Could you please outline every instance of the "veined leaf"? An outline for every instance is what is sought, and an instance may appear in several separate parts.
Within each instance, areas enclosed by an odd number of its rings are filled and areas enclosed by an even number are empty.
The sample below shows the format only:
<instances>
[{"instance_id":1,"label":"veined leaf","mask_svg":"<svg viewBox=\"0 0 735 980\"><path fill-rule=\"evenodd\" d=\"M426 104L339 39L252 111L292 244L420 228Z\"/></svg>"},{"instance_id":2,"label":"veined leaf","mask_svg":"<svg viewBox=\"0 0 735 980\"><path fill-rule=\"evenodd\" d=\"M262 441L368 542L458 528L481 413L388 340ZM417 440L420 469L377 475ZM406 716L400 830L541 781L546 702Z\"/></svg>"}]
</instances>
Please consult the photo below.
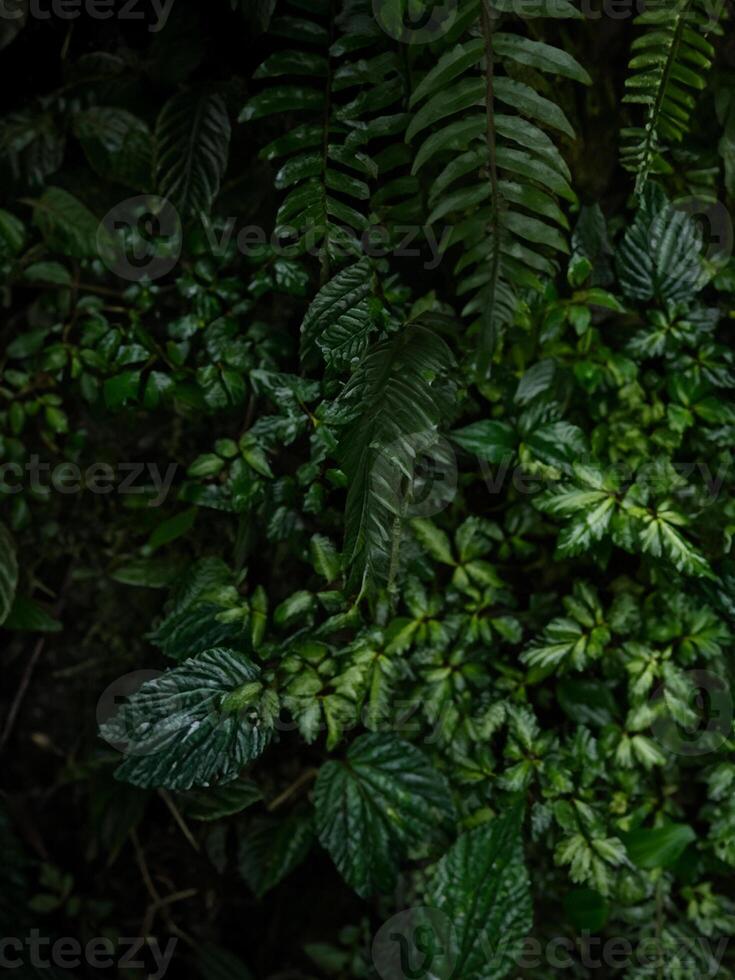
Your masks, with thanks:
<instances>
[{"instance_id":1,"label":"veined leaf","mask_svg":"<svg viewBox=\"0 0 735 980\"><path fill-rule=\"evenodd\" d=\"M454 359L443 339L418 323L407 326L394 337L378 343L368 352L348 383L336 407L346 421L337 450L349 480L345 520L345 560L352 569L351 583L390 581L396 572L397 548L406 510L412 494L417 488L417 462L423 454L435 451L438 442L439 424L450 414L453 387L447 376Z\"/></svg>"},{"instance_id":2,"label":"veined leaf","mask_svg":"<svg viewBox=\"0 0 735 980\"><path fill-rule=\"evenodd\" d=\"M301 357L306 360L317 347L327 364L337 369L344 369L359 358L367 347L370 335L377 327L375 312L380 303L373 295L373 273L369 259L366 257L340 271L319 291L308 309L301 327Z\"/></svg>"},{"instance_id":3,"label":"veined leaf","mask_svg":"<svg viewBox=\"0 0 735 980\"><path fill-rule=\"evenodd\" d=\"M408 853L445 840L453 825L454 809L446 780L417 748L391 735L367 734L359 737L350 745L345 762L329 761L320 770L315 789L316 820L319 839L348 883L363 897L392 889L401 861Z\"/></svg>"},{"instance_id":4,"label":"veined leaf","mask_svg":"<svg viewBox=\"0 0 735 980\"><path fill-rule=\"evenodd\" d=\"M446 915L454 927L450 934L455 975L466 980L500 980L513 965L532 924L532 910L528 874L524 864L520 833L521 810L515 806L491 821L461 835L437 866L426 892L425 903Z\"/></svg>"},{"instance_id":5,"label":"veined leaf","mask_svg":"<svg viewBox=\"0 0 735 980\"><path fill-rule=\"evenodd\" d=\"M154 169L158 193L165 197L185 216L208 214L212 203L219 190L220 182L226 168L230 138L230 125L224 97L216 93L191 91L177 94L164 105L156 124Z\"/></svg>"},{"instance_id":6,"label":"veined leaf","mask_svg":"<svg viewBox=\"0 0 735 980\"><path fill-rule=\"evenodd\" d=\"M262 711L255 699L259 669L243 656L225 648L214 648L192 657L179 666L145 682L115 716L101 726L100 734L106 741L120 746L126 755L116 771L116 777L141 787L162 787L181 790L233 780L247 763L261 754L268 742L273 718Z\"/></svg>"}]
</instances>

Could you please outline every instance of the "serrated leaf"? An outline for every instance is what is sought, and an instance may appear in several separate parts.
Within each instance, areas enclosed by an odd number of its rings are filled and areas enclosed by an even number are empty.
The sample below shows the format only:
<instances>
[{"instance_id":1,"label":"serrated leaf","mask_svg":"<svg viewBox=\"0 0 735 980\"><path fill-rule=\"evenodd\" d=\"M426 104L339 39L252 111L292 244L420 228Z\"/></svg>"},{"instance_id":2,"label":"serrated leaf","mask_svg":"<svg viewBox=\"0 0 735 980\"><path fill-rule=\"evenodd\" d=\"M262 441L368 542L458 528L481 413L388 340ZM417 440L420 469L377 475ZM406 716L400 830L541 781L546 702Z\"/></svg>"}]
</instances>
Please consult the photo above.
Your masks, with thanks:
<instances>
[{"instance_id":1,"label":"serrated leaf","mask_svg":"<svg viewBox=\"0 0 735 980\"><path fill-rule=\"evenodd\" d=\"M532 924L532 909L528 874L524 864L520 832L521 810L514 806L501 815L462 835L437 865L426 891L425 904L442 912L452 924L450 961L454 964L454 976L469 980L500 980L514 964Z\"/></svg>"},{"instance_id":2,"label":"serrated leaf","mask_svg":"<svg viewBox=\"0 0 735 980\"><path fill-rule=\"evenodd\" d=\"M127 754L115 772L117 778L145 788L162 787L179 790L234 780L247 763L262 753L270 738L270 720L262 718L256 709L223 710L223 699L258 679L260 669L234 650L215 648L199 654L144 684L113 717L101 726L100 734L108 742L122 746Z\"/></svg>"},{"instance_id":3,"label":"serrated leaf","mask_svg":"<svg viewBox=\"0 0 735 980\"><path fill-rule=\"evenodd\" d=\"M359 358L367 347L370 335L377 327L371 302L373 291L373 275L370 260L366 257L336 274L317 294L306 313L301 328L301 357L306 360L318 348L327 364L339 370L347 367Z\"/></svg>"},{"instance_id":4,"label":"serrated leaf","mask_svg":"<svg viewBox=\"0 0 735 980\"><path fill-rule=\"evenodd\" d=\"M344 762L331 761L322 766L315 787L316 824L320 842L330 854L345 880L363 897L392 890L400 863L411 850L443 842L453 827L454 809L446 780L418 749L392 735L366 733L351 744Z\"/></svg>"}]
</instances>

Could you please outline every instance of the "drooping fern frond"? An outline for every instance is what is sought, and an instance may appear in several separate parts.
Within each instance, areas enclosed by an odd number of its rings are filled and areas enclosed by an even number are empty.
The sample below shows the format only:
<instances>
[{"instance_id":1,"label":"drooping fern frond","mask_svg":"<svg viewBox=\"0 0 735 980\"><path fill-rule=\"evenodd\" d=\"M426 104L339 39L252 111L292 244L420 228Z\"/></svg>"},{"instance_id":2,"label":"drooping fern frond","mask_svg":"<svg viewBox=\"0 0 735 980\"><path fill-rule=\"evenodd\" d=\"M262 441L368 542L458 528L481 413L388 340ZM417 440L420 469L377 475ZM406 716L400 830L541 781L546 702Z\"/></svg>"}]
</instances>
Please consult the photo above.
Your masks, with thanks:
<instances>
[{"instance_id":1,"label":"drooping fern frond","mask_svg":"<svg viewBox=\"0 0 735 980\"><path fill-rule=\"evenodd\" d=\"M650 172L664 170L666 166L660 154L666 142L679 143L688 130L691 115L696 103L696 94L705 88L705 77L714 56L714 49L706 35L721 32L718 24L719 10L700 0L654 0L635 20L635 24L646 29L632 44L624 102L640 104L646 107L646 118L642 127L622 129L623 145L620 162L636 175L635 193L640 194Z\"/></svg>"},{"instance_id":2,"label":"drooping fern frond","mask_svg":"<svg viewBox=\"0 0 735 980\"><path fill-rule=\"evenodd\" d=\"M565 114L546 93L543 73L589 83L589 75L570 54L529 37L496 28L506 2L491 6L489 0L466 0L460 14L464 23L469 18L474 36L450 49L419 83L410 100L415 112L406 134L409 141L424 133L414 161L415 174L434 162L441 164L429 191L430 224L452 218L453 227L449 245L462 245L462 254L454 270L461 277L456 292L466 298L463 315L473 317L480 334L478 373L482 378L488 371L496 340L514 315L517 288L540 288L540 278L554 274L553 253L569 251L564 232L569 226L557 198L575 201L568 168L546 129L574 138L574 132ZM573 6L560 0L545 0L539 12L558 17L579 15Z\"/></svg>"},{"instance_id":3,"label":"drooping fern frond","mask_svg":"<svg viewBox=\"0 0 735 980\"><path fill-rule=\"evenodd\" d=\"M390 585L396 574L401 533L415 485L417 461L437 445L440 426L452 412L455 387L448 375L455 359L443 338L417 321L406 326L396 334L377 343L366 353L332 410L334 420L341 428L338 456L348 481L345 521L344 559L351 568L351 583L354 588L370 589L386 582Z\"/></svg>"}]
</instances>

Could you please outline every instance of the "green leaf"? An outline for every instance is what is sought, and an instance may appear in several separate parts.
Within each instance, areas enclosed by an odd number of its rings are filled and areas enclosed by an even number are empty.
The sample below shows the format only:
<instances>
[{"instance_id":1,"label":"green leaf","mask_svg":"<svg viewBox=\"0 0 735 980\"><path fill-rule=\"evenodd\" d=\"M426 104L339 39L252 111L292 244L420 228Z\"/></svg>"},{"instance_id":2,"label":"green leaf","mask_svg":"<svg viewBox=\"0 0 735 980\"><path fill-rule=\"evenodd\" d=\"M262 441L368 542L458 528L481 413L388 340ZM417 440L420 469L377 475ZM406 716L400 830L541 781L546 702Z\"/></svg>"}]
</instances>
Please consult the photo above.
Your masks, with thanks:
<instances>
[{"instance_id":1,"label":"green leaf","mask_svg":"<svg viewBox=\"0 0 735 980\"><path fill-rule=\"evenodd\" d=\"M14 540L10 532L4 524L0 524L0 625L4 624L11 611L18 582L19 573L16 548Z\"/></svg>"},{"instance_id":2,"label":"green leaf","mask_svg":"<svg viewBox=\"0 0 735 980\"><path fill-rule=\"evenodd\" d=\"M100 733L105 740L125 747L126 756L116 771L117 778L145 788L162 787L179 790L211 785L213 781L227 782L236 778L244 766L262 753L269 741L272 719L263 715L255 704L240 706L240 710L228 710L223 701L227 695L235 695L258 679L260 669L234 650L215 648L191 657L181 665L145 682L118 712L101 726Z\"/></svg>"},{"instance_id":3,"label":"green leaf","mask_svg":"<svg viewBox=\"0 0 735 980\"><path fill-rule=\"evenodd\" d=\"M192 819L200 821L213 821L242 812L262 799L262 795L256 784L251 780L243 778L227 784L206 790L193 792L184 799L184 808L186 816Z\"/></svg>"},{"instance_id":4,"label":"green leaf","mask_svg":"<svg viewBox=\"0 0 735 980\"><path fill-rule=\"evenodd\" d=\"M638 301L684 301L694 297L704 284L701 256L701 241L695 224L685 212L672 207L660 187L649 182L645 189L634 219L627 229L616 253L615 262L621 289L626 298Z\"/></svg>"},{"instance_id":5,"label":"green leaf","mask_svg":"<svg viewBox=\"0 0 735 980\"><path fill-rule=\"evenodd\" d=\"M284 819L269 817L258 817L251 821L240 837L238 867L241 875L259 898L273 888L299 865L308 855L315 838L312 813L294 810Z\"/></svg>"},{"instance_id":6,"label":"green leaf","mask_svg":"<svg viewBox=\"0 0 735 980\"><path fill-rule=\"evenodd\" d=\"M501 815L461 835L437 866L426 890L426 905L441 911L452 922L450 962L454 964L454 976L469 980L499 980L513 967L532 924L532 909L528 875L524 864L520 834L521 810L514 806Z\"/></svg>"},{"instance_id":7,"label":"green leaf","mask_svg":"<svg viewBox=\"0 0 735 980\"><path fill-rule=\"evenodd\" d=\"M365 351L371 334L377 327L373 294L373 275L370 259L364 258L342 270L327 283L317 294L308 309L301 326L301 358L306 361L317 348L327 364L340 371L353 364Z\"/></svg>"},{"instance_id":8,"label":"green leaf","mask_svg":"<svg viewBox=\"0 0 735 980\"><path fill-rule=\"evenodd\" d=\"M11 609L3 625L5 629L23 631L53 633L62 631L62 624L56 619L39 604L31 599L16 595Z\"/></svg>"},{"instance_id":9,"label":"green leaf","mask_svg":"<svg viewBox=\"0 0 735 980\"><path fill-rule=\"evenodd\" d=\"M564 910L567 917L577 929L597 933L603 928L607 920L609 912L608 904L605 898L593 889L587 888L577 888L567 893L564 897Z\"/></svg>"},{"instance_id":10,"label":"green leaf","mask_svg":"<svg viewBox=\"0 0 735 980\"><path fill-rule=\"evenodd\" d=\"M331 583L338 579L341 573L341 559L334 545L326 536L319 534L314 534L310 542L310 550L312 563L316 571L324 578L327 583Z\"/></svg>"},{"instance_id":11,"label":"green leaf","mask_svg":"<svg viewBox=\"0 0 735 980\"><path fill-rule=\"evenodd\" d=\"M540 461L548 465L557 466L574 463L582 460L588 452L587 442L581 429L574 425L563 421L557 421L541 426L524 437L525 444Z\"/></svg>"},{"instance_id":12,"label":"green leaf","mask_svg":"<svg viewBox=\"0 0 735 980\"><path fill-rule=\"evenodd\" d=\"M225 100L220 94L194 90L175 95L164 105L156 123L154 172L158 193L167 198L180 213L182 217L208 214L226 168L230 138L230 125Z\"/></svg>"},{"instance_id":13,"label":"green leaf","mask_svg":"<svg viewBox=\"0 0 735 980\"><path fill-rule=\"evenodd\" d=\"M84 204L67 191L56 187L47 187L42 195L34 204L34 222L39 229L50 249L75 258L88 258L96 256L99 222Z\"/></svg>"},{"instance_id":14,"label":"green leaf","mask_svg":"<svg viewBox=\"0 0 735 980\"><path fill-rule=\"evenodd\" d=\"M507 57L519 64L566 77L588 85L592 84L592 80L587 71L567 52L542 42L515 34L497 32L492 35L493 51L501 58Z\"/></svg>"},{"instance_id":15,"label":"green leaf","mask_svg":"<svg viewBox=\"0 0 735 980\"><path fill-rule=\"evenodd\" d=\"M152 588L162 588L171 584L182 570L179 562L166 559L145 558L128 562L111 571L109 577L114 581L133 586L140 586Z\"/></svg>"},{"instance_id":16,"label":"green leaf","mask_svg":"<svg viewBox=\"0 0 735 980\"><path fill-rule=\"evenodd\" d=\"M71 285L72 281L71 275L65 267L57 262L37 262L25 267L23 271L23 279L28 282L50 283L61 286L66 286Z\"/></svg>"},{"instance_id":17,"label":"green leaf","mask_svg":"<svg viewBox=\"0 0 735 980\"><path fill-rule=\"evenodd\" d=\"M454 809L447 782L418 749L392 735L367 734L359 737L351 744L344 762L330 761L322 766L315 787L316 824L320 842L330 854L345 880L363 897L392 890L401 863L409 852L443 843L453 828Z\"/></svg>"},{"instance_id":18,"label":"green leaf","mask_svg":"<svg viewBox=\"0 0 735 980\"><path fill-rule=\"evenodd\" d=\"M517 446L518 438L513 428L509 423L492 420L482 420L473 423L459 430L452 431L452 439L462 448L480 458L495 464L513 457Z\"/></svg>"},{"instance_id":19,"label":"green leaf","mask_svg":"<svg viewBox=\"0 0 735 980\"><path fill-rule=\"evenodd\" d=\"M148 546L154 550L186 534L194 525L198 512L198 508L194 507L181 512L158 525L151 534L148 541Z\"/></svg>"},{"instance_id":20,"label":"green leaf","mask_svg":"<svg viewBox=\"0 0 735 980\"><path fill-rule=\"evenodd\" d=\"M645 869L667 868L674 864L688 845L698 838L691 825L671 823L660 827L648 829L640 828L621 835L630 859L637 867Z\"/></svg>"},{"instance_id":21,"label":"green leaf","mask_svg":"<svg viewBox=\"0 0 735 980\"><path fill-rule=\"evenodd\" d=\"M345 560L352 569L351 584L366 582L369 586L387 581L396 573L397 543L405 507L416 487L416 465L422 455L437 451L439 424L451 413L453 385L446 378L453 363L452 354L443 340L424 326L415 324L405 328L393 338L378 343L367 353L345 388L336 406L350 422L344 428L339 441L338 455L349 482L345 520Z\"/></svg>"},{"instance_id":22,"label":"green leaf","mask_svg":"<svg viewBox=\"0 0 735 980\"><path fill-rule=\"evenodd\" d=\"M150 190L152 162L152 140L148 127L142 120L123 109L107 106L94 106L74 114L74 129L90 164L97 174L105 179L143 191Z\"/></svg>"},{"instance_id":23,"label":"green leaf","mask_svg":"<svg viewBox=\"0 0 735 980\"><path fill-rule=\"evenodd\" d=\"M580 725L595 725L600 726L612 723L618 715L618 709L613 695L607 682L590 679L564 678L557 686L557 696L560 706L570 719Z\"/></svg>"}]
</instances>

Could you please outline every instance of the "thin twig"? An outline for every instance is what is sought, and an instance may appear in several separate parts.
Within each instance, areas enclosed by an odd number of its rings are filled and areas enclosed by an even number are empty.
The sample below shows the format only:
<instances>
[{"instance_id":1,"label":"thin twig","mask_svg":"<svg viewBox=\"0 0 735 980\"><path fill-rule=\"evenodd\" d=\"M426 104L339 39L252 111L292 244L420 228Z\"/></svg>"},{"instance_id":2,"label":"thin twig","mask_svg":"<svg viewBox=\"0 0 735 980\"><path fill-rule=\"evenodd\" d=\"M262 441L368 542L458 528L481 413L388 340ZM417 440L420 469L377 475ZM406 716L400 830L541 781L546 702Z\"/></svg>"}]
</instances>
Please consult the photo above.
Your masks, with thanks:
<instances>
[{"instance_id":1,"label":"thin twig","mask_svg":"<svg viewBox=\"0 0 735 980\"><path fill-rule=\"evenodd\" d=\"M266 808L269 812L274 810L290 799L290 797L300 790L306 784L316 777L319 771L313 767L301 773L297 779L280 794L269 803Z\"/></svg>"},{"instance_id":2,"label":"thin twig","mask_svg":"<svg viewBox=\"0 0 735 980\"><path fill-rule=\"evenodd\" d=\"M45 646L46 636L42 636L37 642L24 670L21 680L8 713L0 740L0 755L11 736L16 721L35 668ZM71 566L60 591L59 596L54 612L55 619L59 617L64 608L66 591L71 581Z\"/></svg>"},{"instance_id":3,"label":"thin twig","mask_svg":"<svg viewBox=\"0 0 735 980\"><path fill-rule=\"evenodd\" d=\"M176 805L168 792L163 789L159 789L158 792L171 813L186 839L197 853L200 853L200 846L192 834Z\"/></svg>"},{"instance_id":4,"label":"thin twig","mask_svg":"<svg viewBox=\"0 0 735 980\"><path fill-rule=\"evenodd\" d=\"M178 927L172 918L168 906L174 903L188 898L195 897L199 892L195 889L189 889L175 892L164 898L160 895L154 884L136 831L131 829L130 836L135 852L137 863L146 888L152 900L148 906L141 927L141 935L146 938L152 935L151 931L157 911L161 912L165 920L167 929L193 947L196 945L191 937Z\"/></svg>"}]
</instances>

